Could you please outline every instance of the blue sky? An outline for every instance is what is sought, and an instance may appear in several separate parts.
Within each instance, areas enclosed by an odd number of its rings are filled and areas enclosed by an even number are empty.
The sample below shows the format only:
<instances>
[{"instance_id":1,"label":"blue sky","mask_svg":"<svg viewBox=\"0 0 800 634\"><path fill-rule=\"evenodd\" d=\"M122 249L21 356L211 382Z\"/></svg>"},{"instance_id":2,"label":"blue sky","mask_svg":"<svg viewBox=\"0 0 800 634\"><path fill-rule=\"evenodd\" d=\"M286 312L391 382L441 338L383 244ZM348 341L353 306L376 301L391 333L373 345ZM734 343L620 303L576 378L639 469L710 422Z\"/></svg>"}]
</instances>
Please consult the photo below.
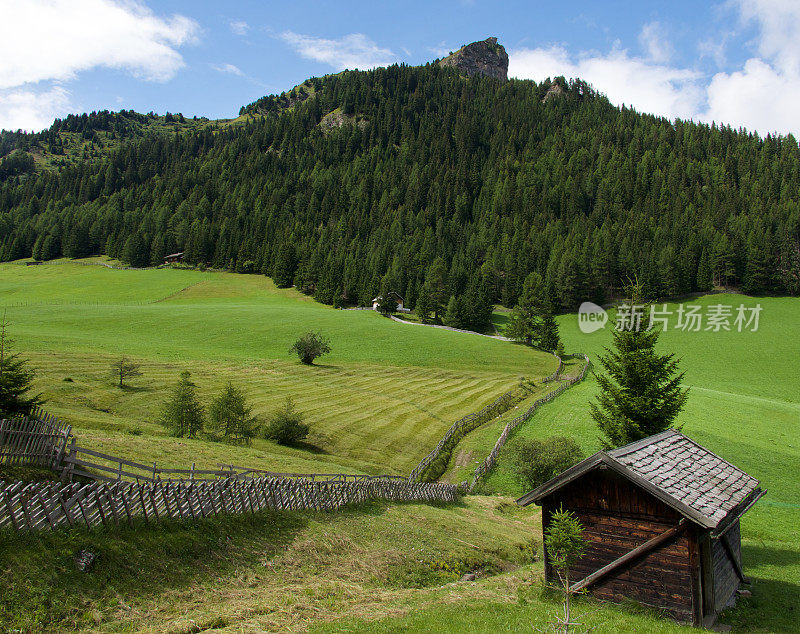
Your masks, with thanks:
<instances>
[{"instance_id":1,"label":"blue sky","mask_svg":"<svg viewBox=\"0 0 800 634\"><path fill-rule=\"evenodd\" d=\"M397 62L421 64L471 41L495 35L509 51L511 76L540 80L554 75L581 76L614 101L668 117L722 122L758 131L800 134L800 0L727 0L723 2L493 2L474 0L431 2L210 2L171 0L0 0L0 128L42 129L56 116L98 109L174 112L216 118L236 116L239 108L265 94L285 91L308 77L354 67L365 68Z\"/></svg>"}]
</instances>

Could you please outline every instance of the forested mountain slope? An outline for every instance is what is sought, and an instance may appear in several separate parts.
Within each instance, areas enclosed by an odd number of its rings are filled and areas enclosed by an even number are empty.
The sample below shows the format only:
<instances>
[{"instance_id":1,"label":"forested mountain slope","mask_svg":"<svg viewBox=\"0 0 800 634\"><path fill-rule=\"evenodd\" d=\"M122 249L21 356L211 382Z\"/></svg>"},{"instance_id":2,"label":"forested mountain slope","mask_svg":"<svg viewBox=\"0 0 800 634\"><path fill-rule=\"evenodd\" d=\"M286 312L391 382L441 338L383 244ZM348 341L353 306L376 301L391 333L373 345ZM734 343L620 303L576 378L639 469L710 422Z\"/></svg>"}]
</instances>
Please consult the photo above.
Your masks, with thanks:
<instances>
[{"instance_id":1,"label":"forested mountain slope","mask_svg":"<svg viewBox=\"0 0 800 634\"><path fill-rule=\"evenodd\" d=\"M615 107L581 81L551 83L463 76L457 69L430 64L422 67L394 66L363 72L346 72L306 82L301 99L267 97L243 109L239 125L185 125L171 133L130 138L106 155L51 170L8 173L0 185L0 255L2 259L76 257L102 252L139 266L160 263L165 254L184 250L186 261L270 275L281 285L296 285L325 303L365 303L382 290L397 290L412 308L423 288L444 302L452 295L471 305L497 301L513 306L528 273L540 272L557 306L569 308L585 299L604 300L635 274L655 296L707 290L715 284L737 285L747 292L794 293L800 292L800 151L793 137L764 138L727 128L670 121Z\"/></svg>"}]
</instances>

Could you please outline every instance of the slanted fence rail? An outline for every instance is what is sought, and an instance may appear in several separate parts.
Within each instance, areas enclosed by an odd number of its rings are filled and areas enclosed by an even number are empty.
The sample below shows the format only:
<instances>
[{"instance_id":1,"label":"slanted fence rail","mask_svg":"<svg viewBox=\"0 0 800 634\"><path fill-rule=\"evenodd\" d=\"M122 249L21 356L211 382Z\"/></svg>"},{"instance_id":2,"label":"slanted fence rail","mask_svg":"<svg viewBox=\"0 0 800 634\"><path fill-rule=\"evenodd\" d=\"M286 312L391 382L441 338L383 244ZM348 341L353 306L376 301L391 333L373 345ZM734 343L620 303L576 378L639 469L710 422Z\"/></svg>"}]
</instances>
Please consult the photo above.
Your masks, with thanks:
<instances>
[{"instance_id":1,"label":"slanted fence rail","mask_svg":"<svg viewBox=\"0 0 800 634\"><path fill-rule=\"evenodd\" d=\"M424 472L440 455L451 440L457 442L466 434L496 417L508 410L512 405L520 400L517 388L504 394L478 412L468 414L451 425L442 438L430 453L424 457L408 476L410 480L417 481ZM563 369L563 362L560 358L556 357L559 361L559 366L554 373L542 379L542 384L557 380Z\"/></svg>"},{"instance_id":2,"label":"slanted fence rail","mask_svg":"<svg viewBox=\"0 0 800 634\"><path fill-rule=\"evenodd\" d=\"M27 416L0 420L0 464L11 465L39 466L51 468L56 468L60 463L71 434L71 427L53 416L36 408Z\"/></svg>"},{"instance_id":3,"label":"slanted fence rail","mask_svg":"<svg viewBox=\"0 0 800 634\"><path fill-rule=\"evenodd\" d=\"M78 526L89 528L119 526L139 520L150 523L167 519L186 520L232 513L253 513L264 509L332 511L348 504L376 500L449 503L457 500L459 493L454 485L435 483L414 483L403 477L388 475L279 473L227 464L218 464L216 469L177 469L145 464L78 446L69 426L38 409L29 417L0 421L0 464L45 466L61 472L62 482L0 482L0 527L26 531ZM93 481L88 483L72 482L76 475Z\"/></svg>"},{"instance_id":4,"label":"slanted fence rail","mask_svg":"<svg viewBox=\"0 0 800 634\"><path fill-rule=\"evenodd\" d=\"M229 478L217 480L186 480L77 484L46 482L0 484L0 528L10 527L19 531L32 531L64 527L107 528L133 524L136 519L149 524L169 519L189 520L226 514L255 513L264 509L332 511L349 504L373 500L435 502L455 502L458 496L457 488L452 485L433 483L413 483L404 479L377 477L355 480L342 478L319 481L309 479L262 476L258 478Z\"/></svg>"},{"instance_id":5,"label":"slanted fence rail","mask_svg":"<svg viewBox=\"0 0 800 634\"><path fill-rule=\"evenodd\" d=\"M577 354L565 355L563 358L580 358L585 362L580 372L573 376L561 377L564 381L559 387L534 402L528 410L507 423L490 453L486 458L475 470L471 483L464 482L459 485L461 489L473 490L480 479L493 468L501 451L512 432L521 424L531 418L540 406L553 400L570 387L583 380L590 367L590 361L588 355L581 353Z\"/></svg>"}]
</instances>

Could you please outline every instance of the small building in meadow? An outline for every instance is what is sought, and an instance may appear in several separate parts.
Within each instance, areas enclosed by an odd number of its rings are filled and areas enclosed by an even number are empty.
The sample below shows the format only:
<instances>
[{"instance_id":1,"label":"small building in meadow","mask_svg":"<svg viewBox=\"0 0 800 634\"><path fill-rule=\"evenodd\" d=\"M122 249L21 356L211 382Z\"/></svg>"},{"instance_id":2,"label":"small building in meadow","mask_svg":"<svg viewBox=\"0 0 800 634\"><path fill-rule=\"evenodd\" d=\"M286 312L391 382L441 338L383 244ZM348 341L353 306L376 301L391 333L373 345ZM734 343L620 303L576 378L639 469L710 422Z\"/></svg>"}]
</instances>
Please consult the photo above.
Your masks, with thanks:
<instances>
[{"instance_id":1,"label":"small building in meadow","mask_svg":"<svg viewBox=\"0 0 800 634\"><path fill-rule=\"evenodd\" d=\"M392 291L393 292L388 293L389 297L394 299L397 303L397 312L409 312L403 305L404 301L403 297L397 293ZM372 307L375 311L379 310L380 302L384 299L380 295L372 300Z\"/></svg>"},{"instance_id":2,"label":"small building in meadow","mask_svg":"<svg viewBox=\"0 0 800 634\"><path fill-rule=\"evenodd\" d=\"M535 503L542 506L543 531L547 529L553 513L561 508L575 514L584 527L584 536L588 543L586 553L570 571L573 590L587 590L600 599L618 602L626 598L660 609L678 620L709 626L720 611L734 603L741 584L747 582L742 569L740 518L764 493L756 479L673 429L617 449L598 452L517 500L523 506ZM557 583L557 576L550 563L546 547L544 553L546 581Z\"/></svg>"},{"instance_id":3,"label":"small building in meadow","mask_svg":"<svg viewBox=\"0 0 800 634\"><path fill-rule=\"evenodd\" d=\"M164 256L164 263L165 265L173 263L178 263L183 261L184 252L180 252Z\"/></svg>"}]
</instances>

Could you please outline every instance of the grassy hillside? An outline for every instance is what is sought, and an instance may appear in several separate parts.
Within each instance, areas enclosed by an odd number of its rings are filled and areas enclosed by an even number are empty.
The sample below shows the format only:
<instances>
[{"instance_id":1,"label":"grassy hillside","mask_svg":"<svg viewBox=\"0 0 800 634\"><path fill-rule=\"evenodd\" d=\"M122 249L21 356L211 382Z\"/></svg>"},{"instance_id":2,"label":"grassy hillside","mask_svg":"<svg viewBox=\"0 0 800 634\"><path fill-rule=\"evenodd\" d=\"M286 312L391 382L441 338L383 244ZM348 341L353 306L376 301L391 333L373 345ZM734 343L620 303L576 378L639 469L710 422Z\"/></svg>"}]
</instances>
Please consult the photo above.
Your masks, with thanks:
<instances>
[{"instance_id":1,"label":"grassy hillside","mask_svg":"<svg viewBox=\"0 0 800 634\"><path fill-rule=\"evenodd\" d=\"M673 352L681 359L681 368L686 371L685 384L691 388L688 404L677 420L686 434L759 479L769 493L743 518L742 531L746 574L755 578L753 599L741 603L727 620L749 631L793 631L800 594L800 483L800 382L797 361L800 356L800 300L789 298L756 298L725 294L692 299L685 304L763 306L758 332L685 332L669 329L660 337L659 350ZM523 492L513 478L508 456L520 439L564 435L575 438L587 454L600 450L599 433L591 418L588 405L599 389L591 376L537 412L529 422L520 427L483 486L484 491L516 496ZM568 351L585 351L594 360L611 341L609 328L587 335L579 332L576 315L563 315L558 322Z\"/></svg>"},{"instance_id":2,"label":"grassy hillside","mask_svg":"<svg viewBox=\"0 0 800 634\"><path fill-rule=\"evenodd\" d=\"M79 435L108 450L121 445L138 459L190 463L199 455L208 460L254 463L276 470L327 470L336 469L408 473L457 418L480 408L518 383L520 377L538 378L554 371L553 357L487 338L435 329L403 327L370 311L341 311L326 307L292 290L279 290L265 277L176 270L123 271L64 263L32 267L9 264L0 266L0 306L5 306L18 347L28 355L39 374L37 386L48 399L47 408L73 423ZM230 379L246 389L259 414L267 415L291 395L313 429L309 441L316 452L283 449L261 440L252 449L230 448L201 441L164 442L156 418L168 391L183 368L190 369L204 399L209 400ZM286 352L298 335L313 328L330 337L333 351L313 367L304 366ZM110 363L123 353L143 362L144 375L125 390L117 389L108 375Z\"/></svg>"},{"instance_id":3,"label":"grassy hillside","mask_svg":"<svg viewBox=\"0 0 800 634\"><path fill-rule=\"evenodd\" d=\"M458 506L366 504L337 513L269 513L108 533L76 531L14 536L0 542L0 627L43 630L72 629L149 632L248 631L305 631L310 628L328 631L454 631L468 624L475 631L517 630L551 620L559 606L541 589L541 564L530 544L542 537L538 514L496 498L475 497ZM651 613L613 607L597 612L596 606L582 605L577 612L601 632L634 631L663 632L689 631ZM71 559L79 549L87 549L99 556L92 573L79 573ZM478 581L458 581L465 572L476 572Z\"/></svg>"}]
</instances>

